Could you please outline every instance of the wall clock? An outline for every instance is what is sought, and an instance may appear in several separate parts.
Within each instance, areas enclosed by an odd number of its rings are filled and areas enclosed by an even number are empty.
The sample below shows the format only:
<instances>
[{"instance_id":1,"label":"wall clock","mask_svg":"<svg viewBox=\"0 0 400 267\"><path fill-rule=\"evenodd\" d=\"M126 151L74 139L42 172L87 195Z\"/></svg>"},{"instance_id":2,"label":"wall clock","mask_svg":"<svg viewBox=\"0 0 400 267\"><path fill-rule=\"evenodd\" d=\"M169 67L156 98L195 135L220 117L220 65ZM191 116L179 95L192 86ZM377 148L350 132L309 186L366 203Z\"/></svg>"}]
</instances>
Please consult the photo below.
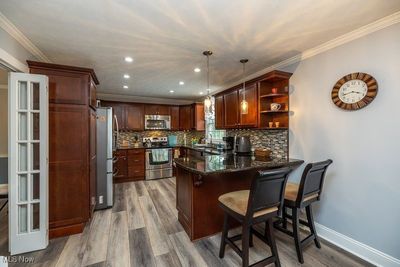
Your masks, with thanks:
<instances>
[{"instance_id":1,"label":"wall clock","mask_svg":"<svg viewBox=\"0 0 400 267\"><path fill-rule=\"evenodd\" d=\"M364 73L359 72L349 74L339 79L333 88L331 94L332 100L337 107L347 110L357 110L362 108L366 106L373 101L377 94L378 90L378 85L376 80L371 75Z\"/></svg>"}]
</instances>

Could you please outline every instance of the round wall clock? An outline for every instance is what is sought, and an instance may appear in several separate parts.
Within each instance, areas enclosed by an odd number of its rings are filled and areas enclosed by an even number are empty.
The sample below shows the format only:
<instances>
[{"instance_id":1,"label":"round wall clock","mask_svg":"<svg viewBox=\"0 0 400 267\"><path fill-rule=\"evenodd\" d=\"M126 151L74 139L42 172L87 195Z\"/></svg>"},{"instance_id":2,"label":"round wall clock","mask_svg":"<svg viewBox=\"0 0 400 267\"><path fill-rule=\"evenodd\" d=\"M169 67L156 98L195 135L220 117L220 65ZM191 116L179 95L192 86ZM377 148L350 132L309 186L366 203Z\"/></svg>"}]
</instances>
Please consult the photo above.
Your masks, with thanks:
<instances>
[{"instance_id":1,"label":"round wall clock","mask_svg":"<svg viewBox=\"0 0 400 267\"><path fill-rule=\"evenodd\" d=\"M331 94L332 100L337 107L347 110L357 110L362 108L366 106L373 101L377 94L378 90L378 86L377 82L371 75L364 73L352 73L345 76L338 80L332 90Z\"/></svg>"}]
</instances>

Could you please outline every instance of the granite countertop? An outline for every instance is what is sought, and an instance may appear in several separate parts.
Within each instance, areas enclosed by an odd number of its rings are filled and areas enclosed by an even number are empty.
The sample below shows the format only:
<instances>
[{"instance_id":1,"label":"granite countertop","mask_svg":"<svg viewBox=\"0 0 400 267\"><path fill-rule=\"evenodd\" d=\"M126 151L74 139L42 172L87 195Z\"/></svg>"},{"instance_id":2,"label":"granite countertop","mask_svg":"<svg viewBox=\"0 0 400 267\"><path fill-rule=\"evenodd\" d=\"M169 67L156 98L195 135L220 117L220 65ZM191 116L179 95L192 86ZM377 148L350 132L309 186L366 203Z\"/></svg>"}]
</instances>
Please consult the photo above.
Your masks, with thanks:
<instances>
[{"instance_id":1,"label":"granite countertop","mask_svg":"<svg viewBox=\"0 0 400 267\"><path fill-rule=\"evenodd\" d=\"M202 157L188 157L173 159L176 165L185 169L192 172L204 175L248 170L266 168L275 168L288 166L288 167L301 165L304 161L297 159L267 159L257 158L253 156L239 156L231 154L215 155L206 154Z\"/></svg>"},{"instance_id":2,"label":"granite countertop","mask_svg":"<svg viewBox=\"0 0 400 267\"><path fill-rule=\"evenodd\" d=\"M211 149L203 147L199 147L194 145L188 145L178 144L174 146L167 145L169 146L148 147L142 145L136 146L119 146L116 148L120 150L139 149L151 149L170 148L179 148L181 147L190 149L195 150L201 152L209 153L214 154L222 154L215 149Z\"/></svg>"}]
</instances>

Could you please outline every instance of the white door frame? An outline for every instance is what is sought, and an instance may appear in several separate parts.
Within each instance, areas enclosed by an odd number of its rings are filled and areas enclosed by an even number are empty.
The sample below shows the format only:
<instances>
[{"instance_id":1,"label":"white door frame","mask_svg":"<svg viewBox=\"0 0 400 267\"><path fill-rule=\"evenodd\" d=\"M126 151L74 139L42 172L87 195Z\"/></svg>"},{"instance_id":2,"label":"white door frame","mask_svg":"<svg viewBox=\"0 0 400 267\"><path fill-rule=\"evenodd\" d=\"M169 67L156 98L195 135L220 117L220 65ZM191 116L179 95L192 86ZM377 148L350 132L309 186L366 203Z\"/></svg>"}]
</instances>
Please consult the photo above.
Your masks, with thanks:
<instances>
[{"instance_id":1,"label":"white door frame","mask_svg":"<svg viewBox=\"0 0 400 267\"><path fill-rule=\"evenodd\" d=\"M48 77L43 75L9 72L9 123L8 162L9 168L8 172L9 194L9 248L11 255L23 253L46 248L48 244ZM39 84L39 105L39 109L33 107L33 84ZM34 139L33 128L33 122L34 114L39 114L39 136ZM39 168L34 170L33 163L35 157L33 153L34 149L39 144ZM39 196L37 200L34 196L34 188L33 190L34 179L39 179ZM39 210L38 222L34 223L34 209ZM24 104L20 106L21 99L25 99ZM24 94L21 93L21 88L24 88ZM24 133L20 135L20 131ZM35 176L39 173L39 177Z\"/></svg>"}]
</instances>

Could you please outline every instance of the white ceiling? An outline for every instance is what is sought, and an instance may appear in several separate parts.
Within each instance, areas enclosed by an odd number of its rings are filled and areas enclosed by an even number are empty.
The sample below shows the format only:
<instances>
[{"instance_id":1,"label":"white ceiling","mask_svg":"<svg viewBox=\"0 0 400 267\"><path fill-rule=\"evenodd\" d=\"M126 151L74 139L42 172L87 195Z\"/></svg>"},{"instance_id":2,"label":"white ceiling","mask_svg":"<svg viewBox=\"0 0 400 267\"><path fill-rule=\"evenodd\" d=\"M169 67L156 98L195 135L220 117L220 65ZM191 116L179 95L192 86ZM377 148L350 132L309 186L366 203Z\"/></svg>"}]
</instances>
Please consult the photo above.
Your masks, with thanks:
<instances>
[{"instance_id":1,"label":"white ceiling","mask_svg":"<svg viewBox=\"0 0 400 267\"><path fill-rule=\"evenodd\" d=\"M240 80L242 67L238 61L242 58L249 58L246 74L251 74L306 50L400 10L400 0L296 0L184 0L29 0L1 0L0 11L20 30L54 63L94 68L100 81L99 92L113 94L190 99L197 99L206 86L205 58L202 54L202 50L212 50L215 54L210 58L212 91ZM134 62L130 64L124 63L123 58L128 55L134 57ZM127 82L121 77L125 73L131 74L131 79ZM202 68L202 73L193 73L194 66ZM130 86L127 90L121 88L124 83ZM177 85L180 80L185 82L184 86ZM175 94L170 94L168 90L174 90Z\"/></svg>"}]
</instances>

